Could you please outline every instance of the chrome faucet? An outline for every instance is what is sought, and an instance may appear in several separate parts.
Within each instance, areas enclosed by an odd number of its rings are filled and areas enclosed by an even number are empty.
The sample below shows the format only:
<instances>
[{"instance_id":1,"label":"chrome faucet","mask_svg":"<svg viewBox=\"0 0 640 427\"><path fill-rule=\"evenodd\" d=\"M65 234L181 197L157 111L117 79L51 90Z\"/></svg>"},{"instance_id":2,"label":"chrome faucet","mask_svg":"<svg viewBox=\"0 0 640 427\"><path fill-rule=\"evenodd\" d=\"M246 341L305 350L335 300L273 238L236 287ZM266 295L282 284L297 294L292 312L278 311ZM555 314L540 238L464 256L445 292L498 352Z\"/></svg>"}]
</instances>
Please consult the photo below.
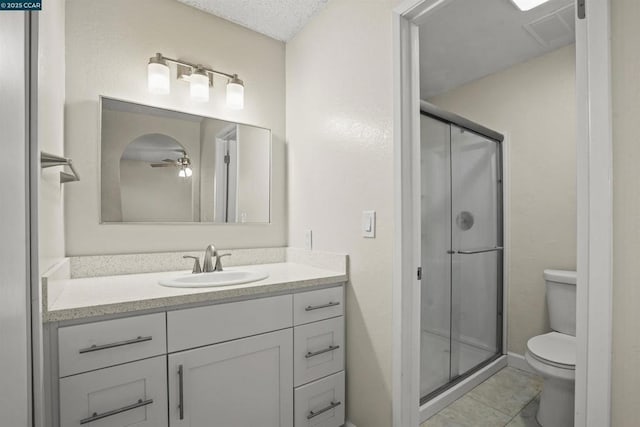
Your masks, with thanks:
<instances>
[{"instance_id":1,"label":"chrome faucet","mask_svg":"<svg viewBox=\"0 0 640 427\"><path fill-rule=\"evenodd\" d=\"M206 273L207 272L213 272L217 266L218 262L219 262L217 250L213 244L209 244L206 248L204 256L203 265L202 271ZM216 258L215 265L212 259L215 255Z\"/></svg>"},{"instance_id":2,"label":"chrome faucet","mask_svg":"<svg viewBox=\"0 0 640 427\"><path fill-rule=\"evenodd\" d=\"M202 272L205 272L223 271L223 267L220 259L225 256L229 256L232 254L227 254L219 255L214 245L210 243L207 247L205 251L203 263ZM215 256L215 261L213 260Z\"/></svg>"}]
</instances>

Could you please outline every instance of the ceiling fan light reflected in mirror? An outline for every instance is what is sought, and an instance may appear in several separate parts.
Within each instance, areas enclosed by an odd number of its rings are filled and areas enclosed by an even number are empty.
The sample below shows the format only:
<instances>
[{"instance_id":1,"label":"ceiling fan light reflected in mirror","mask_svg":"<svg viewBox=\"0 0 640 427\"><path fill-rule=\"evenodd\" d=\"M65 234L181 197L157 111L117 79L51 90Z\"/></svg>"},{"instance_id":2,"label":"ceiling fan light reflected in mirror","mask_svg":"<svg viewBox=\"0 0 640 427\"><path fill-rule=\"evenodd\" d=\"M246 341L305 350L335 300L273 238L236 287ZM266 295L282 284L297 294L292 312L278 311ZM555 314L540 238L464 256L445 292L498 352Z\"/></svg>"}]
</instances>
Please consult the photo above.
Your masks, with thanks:
<instances>
[{"instance_id":1,"label":"ceiling fan light reflected in mirror","mask_svg":"<svg viewBox=\"0 0 640 427\"><path fill-rule=\"evenodd\" d=\"M522 11L528 11L543 4L551 0L511 0L516 7Z\"/></svg>"},{"instance_id":2,"label":"ceiling fan light reflected in mirror","mask_svg":"<svg viewBox=\"0 0 640 427\"><path fill-rule=\"evenodd\" d=\"M193 172L192 173L192 169L188 166L183 166L180 170L178 174L179 177L186 178L191 177Z\"/></svg>"},{"instance_id":3,"label":"ceiling fan light reflected in mirror","mask_svg":"<svg viewBox=\"0 0 640 427\"><path fill-rule=\"evenodd\" d=\"M191 166L191 161L186 152L182 151L182 156L175 160L167 159L163 159L162 162L152 163L149 165L153 168L174 167L179 168L178 175L179 177L186 178L191 177L193 173Z\"/></svg>"}]
</instances>

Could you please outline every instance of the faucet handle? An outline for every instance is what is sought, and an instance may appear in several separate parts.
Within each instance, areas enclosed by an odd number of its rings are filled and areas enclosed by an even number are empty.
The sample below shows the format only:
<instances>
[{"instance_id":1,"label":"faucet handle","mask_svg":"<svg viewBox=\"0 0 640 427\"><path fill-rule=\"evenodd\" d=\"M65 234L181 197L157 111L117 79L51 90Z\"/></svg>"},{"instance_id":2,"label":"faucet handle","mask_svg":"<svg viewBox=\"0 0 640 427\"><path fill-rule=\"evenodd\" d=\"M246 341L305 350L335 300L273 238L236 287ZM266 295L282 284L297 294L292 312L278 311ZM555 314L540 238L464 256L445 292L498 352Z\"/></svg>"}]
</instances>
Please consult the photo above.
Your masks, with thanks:
<instances>
[{"instance_id":1,"label":"faucet handle","mask_svg":"<svg viewBox=\"0 0 640 427\"><path fill-rule=\"evenodd\" d=\"M216 263L214 271L223 271L223 267L221 262L221 258L228 256L229 256L233 255L229 253L225 254L221 254L216 256Z\"/></svg>"},{"instance_id":2,"label":"faucet handle","mask_svg":"<svg viewBox=\"0 0 640 427\"><path fill-rule=\"evenodd\" d=\"M194 265L192 271L193 274L197 274L202 273L202 268L201 270L200 262L199 258L195 256L190 256L186 255L182 257L185 259L194 259Z\"/></svg>"}]
</instances>

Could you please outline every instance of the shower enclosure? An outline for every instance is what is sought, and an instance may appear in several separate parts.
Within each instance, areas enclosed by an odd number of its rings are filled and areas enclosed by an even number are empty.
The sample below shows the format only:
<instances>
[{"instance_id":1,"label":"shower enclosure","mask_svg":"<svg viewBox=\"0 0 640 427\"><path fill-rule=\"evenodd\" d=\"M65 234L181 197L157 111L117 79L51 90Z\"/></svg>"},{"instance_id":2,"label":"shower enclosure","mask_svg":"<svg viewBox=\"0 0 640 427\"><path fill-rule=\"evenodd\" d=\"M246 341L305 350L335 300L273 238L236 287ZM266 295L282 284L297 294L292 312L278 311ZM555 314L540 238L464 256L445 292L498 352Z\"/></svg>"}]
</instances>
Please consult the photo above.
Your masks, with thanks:
<instances>
[{"instance_id":1,"label":"shower enclosure","mask_svg":"<svg viewBox=\"0 0 640 427\"><path fill-rule=\"evenodd\" d=\"M504 138L498 133L453 114L445 112L430 104L421 102L421 247L422 267L421 290L421 402L422 404L502 355L503 242L502 229L502 171L501 144Z\"/></svg>"}]
</instances>

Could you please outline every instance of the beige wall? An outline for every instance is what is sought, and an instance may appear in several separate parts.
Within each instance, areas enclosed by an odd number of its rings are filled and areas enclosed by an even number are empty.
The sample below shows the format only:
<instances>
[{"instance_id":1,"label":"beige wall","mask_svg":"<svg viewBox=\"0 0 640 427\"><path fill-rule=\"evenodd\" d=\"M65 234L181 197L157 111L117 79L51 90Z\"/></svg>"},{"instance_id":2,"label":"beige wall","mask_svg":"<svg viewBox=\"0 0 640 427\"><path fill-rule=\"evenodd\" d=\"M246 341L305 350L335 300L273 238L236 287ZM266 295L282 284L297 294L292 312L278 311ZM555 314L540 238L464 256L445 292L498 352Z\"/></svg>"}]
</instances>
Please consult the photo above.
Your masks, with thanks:
<instances>
[{"instance_id":1,"label":"beige wall","mask_svg":"<svg viewBox=\"0 0 640 427\"><path fill-rule=\"evenodd\" d=\"M268 201L270 184L269 179L270 159L269 150L269 134L263 129L246 126L238 126L237 133L238 149L237 208L237 222L261 222L269 219L269 205Z\"/></svg>"},{"instance_id":2,"label":"beige wall","mask_svg":"<svg viewBox=\"0 0 640 427\"><path fill-rule=\"evenodd\" d=\"M118 163L119 175L119 192L122 202L122 219L127 222L160 222L183 221L189 222L194 220L193 195L194 179L179 177L176 168L150 168L148 161L129 160L123 159Z\"/></svg>"},{"instance_id":3,"label":"beige wall","mask_svg":"<svg viewBox=\"0 0 640 427\"><path fill-rule=\"evenodd\" d=\"M575 133L576 123L575 92L575 46L571 45L461 87L431 100L436 105L459 114L488 127L507 134L510 151L509 165L510 189L510 273L508 312L508 351L524 354L528 338L549 331L545 294L545 285L542 274L545 268L575 269L576 257L576 156Z\"/></svg>"},{"instance_id":4,"label":"beige wall","mask_svg":"<svg viewBox=\"0 0 640 427\"><path fill-rule=\"evenodd\" d=\"M347 322L347 416L357 427L390 427L391 420L391 328L393 229L393 119L391 24L393 0L342 0L330 2L287 46L287 132L290 247L304 247L304 229L313 229L314 249L349 253L350 259L350 282L347 288L346 318ZM377 210L377 235L375 239L363 239L360 231L362 210Z\"/></svg>"},{"instance_id":5,"label":"beige wall","mask_svg":"<svg viewBox=\"0 0 640 427\"><path fill-rule=\"evenodd\" d=\"M636 0L612 0L613 131L614 234L613 359L612 410L614 427L633 427L638 425L638 411L640 399L640 335L637 330L640 323L640 264L638 260L640 253L640 191L639 187L640 179L640 25L640 3Z\"/></svg>"},{"instance_id":6,"label":"beige wall","mask_svg":"<svg viewBox=\"0 0 640 427\"><path fill-rule=\"evenodd\" d=\"M200 187L196 184L199 180L200 170L200 140L201 126L199 121L190 121L174 117L161 117L152 115L112 110L103 110L101 117L101 126L102 146L100 152L101 170L101 217L104 222L129 222L144 221L145 216L148 220L163 221L199 221L199 197ZM124 182L123 177L134 179L134 176L148 184L151 179L142 179L143 176L153 176L150 170L140 169L135 173L133 165L141 162L130 162L125 174L122 170L121 157L129 144L147 134L161 134L176 140L185 150L192 161L193 176L187 180L177 177L177 169L169 169L175 177L174 189L182 188L179 192L183 196L180 201L176 200L172 207L167 206L164 211L160 210L171 198L167 195L166 201L156 200L155 205L146 205L154 198L150 193L142 200L135 201L136 193L144 189L144 185L136 186L131 182ZM190 184L191 192L184 193L184 183ZM162 188L160 182L156 182L156 189ZM171 176L166 173L162 175L165 180ZM161 180L163 186L168 183ZM150 169L147 162L146 169Z\"/></svg>"},{"instance_id":7,"label":"beige wall","mask_svg":"<svg viewBox=\"0 0 640 427\"><path fill-rule=\"evenodd\" d=\"M66 105L65 130L67 155L72 156L82 178L82 182L66 185L65 192L66 254L71 255L198 249L213 241L218 246L230 248L247 247L281 246L286 243L284 139L285 125L285 44L171 0L67 0L66 27ZM270 225L181 225L177 226L143 225L99 225L98 158L99 126L98 95L103 95L145 104L269 128L273 130L273 168L272 221ZM191 101L189 97L189 85L171 78L172 92L169 96L152 95L147 90L146 72L148 59L157 52L239 74L245 82L245 109L239 112L225 107L225 80L216 79L210 102L203 104Z\"/></svg>"},{"instance_id":8,"label":"beige wall","mask_svg":"<svg viewBox=\"0 0 640 427\"><path fill-rule=\"evenodd\" d=\"M65 0L60 0L48 1L45 8L39 13L38 66L38 143L40 150L60 156L64 155L64 112L65 86L64 82L65 62L59 59L65 57ZM60 167L42 169L38 199L39 268L41 273L46 271L55 263L65 256L64 214L63 203L63 187L60 183L59 177Z\"/></svg>"}]
</instances>

